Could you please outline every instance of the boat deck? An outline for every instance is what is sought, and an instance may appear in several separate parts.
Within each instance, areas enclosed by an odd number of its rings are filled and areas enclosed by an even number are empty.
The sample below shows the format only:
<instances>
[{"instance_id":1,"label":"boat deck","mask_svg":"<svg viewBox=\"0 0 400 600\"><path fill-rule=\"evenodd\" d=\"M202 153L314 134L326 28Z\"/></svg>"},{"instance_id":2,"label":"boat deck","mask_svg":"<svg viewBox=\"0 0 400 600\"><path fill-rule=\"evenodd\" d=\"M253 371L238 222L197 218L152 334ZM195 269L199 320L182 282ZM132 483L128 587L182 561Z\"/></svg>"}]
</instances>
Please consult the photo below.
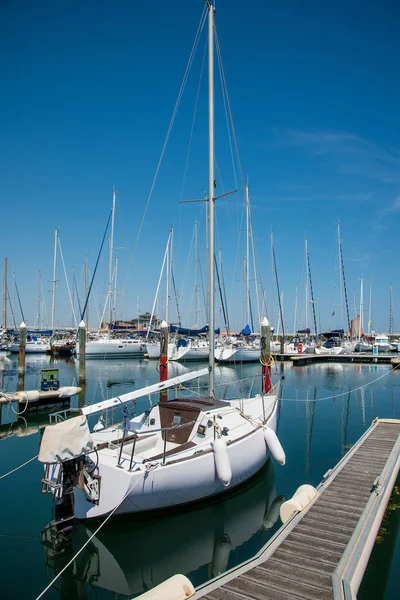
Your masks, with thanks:
<instances>
[{"instance_id":1,"label":"boat deck","mask_svg":"<svg viewBox=\"0 0 400 600\"><path fill-rule=\"evenodd\" d=\"M328 472L317 489L319 493L304 511L295 514L260 551L253 559L233 569L198 588L194 597L210 600L305 600L346 599L355 598L399 470L400 460L400 420L376 420L333 470Z\"/></svg>"}]
</instances>

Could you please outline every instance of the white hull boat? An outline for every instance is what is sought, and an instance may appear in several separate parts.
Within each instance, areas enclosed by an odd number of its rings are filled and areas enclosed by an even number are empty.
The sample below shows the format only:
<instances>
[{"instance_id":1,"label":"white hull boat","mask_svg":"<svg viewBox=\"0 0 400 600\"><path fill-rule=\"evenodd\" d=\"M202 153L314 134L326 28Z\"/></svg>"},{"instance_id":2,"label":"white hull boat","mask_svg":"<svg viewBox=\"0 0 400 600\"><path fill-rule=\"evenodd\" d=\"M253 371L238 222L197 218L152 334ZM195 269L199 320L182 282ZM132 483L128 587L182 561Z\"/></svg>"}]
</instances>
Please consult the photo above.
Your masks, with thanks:
<instances>
[{"instance_id":1,"label":"white hull boat","mask_svg":"<svg viewBox=\"0 0 400 600\"><path fill-rule=\"evenodd\" d=\"M267 531L271 529L279 517L279 509L284 497L277 495L274 471L271 464L248 485L226 496L221 503L199 503L190 509L142 521L137 519L130 523L125 520L114 522L112 526L101 530L91 541L88 551L76 557L69 581L69 595L74 595L72 585L77 586L74 598L78 598L84 583L130 597L143 593L177 573L188 574L202 567L212 578L226 571L233 553L241 550L259 530ZM86 522L74 526L70 536L73 546L72 553L76 554L92 534L95 523ZM50 528L45 530L43 550L51 556L53 535Z\"/></svg>"},{"instance_id":2,"label":"white hull boat","mask_svg":"<svg viewBox=\"0 0 400 600\"><path fill-rule=\"evenodd\" d=\"M322 355L338 355L344 353L344 351L343 347L337 346L333 347L329 347L327 348L323 346L319 347L315 347L315 354Z\"/></svg>"},{"instance_id":3,"label":"white hull boat","mask_svg":"<svg viewBox=\"0 0 400 600\"><path fill-rule=\"evenodd\" d=\"M218 363L232 363L255 362L259 362L261 355L260 346L235 346L220 346L215 348L215 358Z\"/></svg>"},{"instance_id":4,"label":"white hull boat","mask_svg":"<svg viewBox=\"0 0 400 600\"><path fill-rule=\"evenodd\" d=\"M186 504L217 495L242 483L254 475L267 461L271 452L282 465L285 461L284 453L275 432L276 427L277 395L273 394L224 402L208 399L178 399L156 405L150 411L129 421L129 431L114 426L89 434L85 415L47 428L42 440L39 461L46 463L44 482L50 492L63 502L73 493L73 515L80 519L99 517L110 513L121 514L148 511ZM76 455L72 449L75 443L86 450ZM91 406L82 411L90 415ZM61 443L63 449L61 456L58 449Z\"/></svg>"},{"instance_id":5,"label":"white hull boat","mask_svg":"<svg viewBox=\"0 0 400 600\"><path fill-rule=\"evenodd\" d=\"M25 350L25 354L40 354L47 353L50 349L50 343L39 340L33 341L26 341ZM8 351L12 353L19 353L19 343L11 343L7 348Z\"/></svg>"},{"instance_id":6,"label":"white hull boat","mask_svg":"<svg viewBox=\"0 0 400 600\"><path fill-rule=\"evenodd\" d=\"M160 342L146 342L145 347L145 352L148 356L149 359L159 359L161 350L160 349ZM174 354L175 348L175 343L171 341L168 345L168 358L170 361L173 354Z\"/></svg>"},{"instance_id":7,"label":"white hull boat","mask_svg":"<svg viewBox=\"0 0 400 600\"><path fill-rule=\"evenodd\" d=\"M115 338L100 338L95 340L90 340L86 342L85 351L86 358L136 358L143 357L145 352L145 344L138 340L126 338L122 339ZM79 355L79 343L76 344L76 354Z\"/></svg>"},{"instance_id":8,"label":"white hull boat","mask_svg":"<svg viewBox=\"0 0 400 600\"><path fill-rule=\"evenodd\" d=\"M207 341L202 341L188 340L186 345L179 346L179 342L175 344L170 356L169 355L170 360L183 362L190 361L204 361L209 359L209 345Z\"/></svg>"},{"instance_id":9,"label":"white hull boat","mask_svg":"<svg viewBox=\"0 0 400 600\"><path fill-rule=\"evenodd\" d=\"M56 519L63 520L69 514L82 520L108 515L146 512L180 506L215 496L242 484L260 470L271 454L281 464L285 464L285 454L276 435L277 406L278 396L274 393L222 401L215 399L214 370L214 195L214 103L213 90L214 8L210 2L207 6L208 15L209 85L209 154L208 263L209 298L208 307L209 342L195 342L208 356L208 367L79 409L82 415L46 428L41 440L39 461L45 464L42 492L52 493L60 502L56 506ZM90 434L87 417L156 392L160 393L160 402L139 416L129 419L127 406L125 407L123 425L103 428L102 416ZM208 391L203 399L194 395L168 401L165 390L201 376L208 376Z\"/></svg>"}]
</instances>

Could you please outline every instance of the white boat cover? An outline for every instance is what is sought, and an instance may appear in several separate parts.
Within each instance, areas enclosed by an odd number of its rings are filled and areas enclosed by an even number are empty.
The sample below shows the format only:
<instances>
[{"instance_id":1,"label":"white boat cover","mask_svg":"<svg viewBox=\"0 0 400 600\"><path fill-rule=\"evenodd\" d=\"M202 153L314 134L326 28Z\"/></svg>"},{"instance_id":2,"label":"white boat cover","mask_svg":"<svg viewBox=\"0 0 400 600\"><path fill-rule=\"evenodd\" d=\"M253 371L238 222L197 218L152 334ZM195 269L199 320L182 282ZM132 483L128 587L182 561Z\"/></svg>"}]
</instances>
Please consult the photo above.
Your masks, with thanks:
<instances>
[{"instance_id":1,"label":"white boat cover","mask_svg":"<svg viewBox=\"0 0 400 600\"><path fill-rule=\"evenodd\" d=\"M77 417L46 427L41 442L38 460L43 463L57 463L72 459L88 452L93 449L94 443L89 430L86 417L84 416L77 416Z\"/></svg>"}]
</instances>

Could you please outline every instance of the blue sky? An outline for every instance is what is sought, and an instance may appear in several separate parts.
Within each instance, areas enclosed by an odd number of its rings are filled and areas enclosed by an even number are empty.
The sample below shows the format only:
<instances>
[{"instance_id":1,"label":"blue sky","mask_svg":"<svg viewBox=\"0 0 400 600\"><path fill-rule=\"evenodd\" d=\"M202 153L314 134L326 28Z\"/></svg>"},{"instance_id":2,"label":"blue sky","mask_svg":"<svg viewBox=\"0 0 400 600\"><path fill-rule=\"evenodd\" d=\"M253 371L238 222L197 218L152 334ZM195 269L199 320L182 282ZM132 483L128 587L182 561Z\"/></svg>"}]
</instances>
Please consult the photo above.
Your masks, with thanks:
<instances>
[{"instance_id":1,"label":"blue sky","mask_svg":"<svg viewBox=\"0 0 400 600\"><path fill-rule=\"evenodd\" d=\"M2 211L2 257L8 256L10 285L14 271L27 321L32 324L38 313L38 272L41 268L48 314L50 310L54 226L58 226L68 276L75 266L77 283L83 296L83 264L87 252L92 271L110 209L113 183L118 191L115 237L118 259L118 318L136 316L138 299L141 312L151 308L170 226L175 226L174 267L183 321L194 324L194 256L190 250L195 219L199 221L200 252L205 253L204 204L179 204L180 199L202 198L208 184L206 78L200 76L205 45L204 30L132 260L133 248L203 7L202 0L181 3L75 0L2 1L0 12L0 60L2 77L0 150ZM276 289L271 274L270 233L273 229L280 287L283 291L286 330L293 330L295 291L298 287L298 327L304 326L304 237L308 237L314 294L318 302L322 330L341 325L336 223L339 217L351 318L354 314L354 289L359 304L360 276L364 276L365 323L367 319L369 280L373 280L373 329L387 332L389 324L389 286L392 281L394 330L400 331L400 291L395 258L399 249L400 201L400 84L398 80L400 8L396 0L339 0L331 5L309 0L279 2L218 0L216 18L243 171L249 181L258 272L262 273L271 323L277 325ZM221 247L231 326L244 326L243 260L244 256L243 189L217 204L217 246ZM217 193L236 188L217 71L216 76L216 129ZM106 253L101 260L91 308L93 327L105 298L108 268ZM56 323L65 324L72 320L62 266L59 260ZM195 102L198 89L199 99L189 152ZM217 324L224 326L217 306ZM17 324L22 318L15 307Z\"/></svg>"}]
</instances>

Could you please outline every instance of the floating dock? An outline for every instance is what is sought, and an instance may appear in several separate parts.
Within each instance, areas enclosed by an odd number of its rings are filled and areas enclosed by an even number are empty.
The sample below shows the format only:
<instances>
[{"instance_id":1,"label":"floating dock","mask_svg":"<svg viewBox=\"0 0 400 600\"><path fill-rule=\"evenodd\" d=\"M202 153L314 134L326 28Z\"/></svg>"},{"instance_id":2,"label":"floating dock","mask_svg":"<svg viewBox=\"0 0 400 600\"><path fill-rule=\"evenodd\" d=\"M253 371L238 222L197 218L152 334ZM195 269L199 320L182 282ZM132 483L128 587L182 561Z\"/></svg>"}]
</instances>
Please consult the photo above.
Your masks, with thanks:
<instances>
[{"instance_id":1,"label":"floating dock","mask_svg":"<svg viewBox=\"0 0 400 600\"><path fill-rule=\"evenodd\" d=\"M392 354L383 354L378 355L358 353L346 354L319 354L305 354L291 355L287 355L287 358L279 358L286 355L279 355L278 360L291 360L294 367L295 366L303 366L318 363L337 363L370 364L394 364L395 360ZM396 356L396 360L400 360Z\"/></svg>"},{"instance_id":2,"label":"floating dock","mask_svg":"<svg viewBox=\"0 0 400 600\"><path fill-rule=\"evenodd\" d=\"M346 600L355 599L388 502L399 471L400 461L400 420L377 419L332 471L328 471L317 489L318 493L304 510L294 514L259 552L254 558L219 576L198 588L193 598L204 598L208 600Z\"/></svg>"}]
</instances>

